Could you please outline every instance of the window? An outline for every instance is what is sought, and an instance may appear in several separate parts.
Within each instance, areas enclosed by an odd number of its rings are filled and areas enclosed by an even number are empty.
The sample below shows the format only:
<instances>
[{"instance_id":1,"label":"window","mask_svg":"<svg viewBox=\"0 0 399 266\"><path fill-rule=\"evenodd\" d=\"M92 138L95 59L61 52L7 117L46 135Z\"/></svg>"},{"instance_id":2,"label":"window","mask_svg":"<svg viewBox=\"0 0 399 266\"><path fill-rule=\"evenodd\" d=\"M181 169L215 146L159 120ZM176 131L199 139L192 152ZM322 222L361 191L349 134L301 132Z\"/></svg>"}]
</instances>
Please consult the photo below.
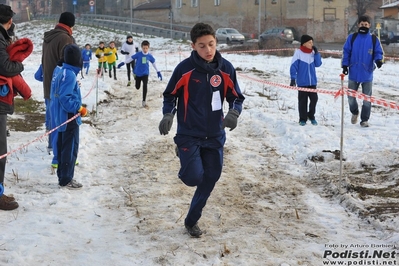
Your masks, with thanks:
<instances>
[{"instance_id":1,"label":"window","mask_svg":"<svg viewBox=\"0 0 399 266\"><path fill-rule=\"evenodd\" d=\"M198 0L191 0L191 6L194 7L198 7Z\"/></svg>"},{"instance_id":2,"label":"window","mask_svg":"<svg viewBox=\"0 0 399 266\"><path fill-rule=\"evenodd\" d=\"M221 2L221 0L214 0L215 7L216 6L220 6Z\"/></svg>"},{"instance_id":3,"label":"window","mask_svg":"<svg viewBox=\"0 0 399 266\"><path fill-rule=\"evenodd\" d=\"M176 8L181 8L182 6L182 0L176 0Z\"/></svg>"},{"instance_id":4,"label":"window","mask_svg":"<svg viewBox=\"0 0 399 266\"><path fill-rule=\"evenodd\" d=\"M261 0L255 0L255 5L259 5L259 1Z\"/></svg>"},{"instance_id":5,"label":"window","mask_svg":"<svg viewBox=\"0 0 399 266\"><path fill-rule=\"evenodd\" d=\"M18 2L18 9L21 9L22 5L21 2Z\"/></svg>"},{"instance_id":6,"label":"window","mask_svg":"<svg viewBox=\"0 0 399 266\"><path fill-rule=\"evenodd\" d=\"M324 8L324 20L327 21L332 21L336 20L336 9L334 8Z\"/></svg>"}]
</instances>

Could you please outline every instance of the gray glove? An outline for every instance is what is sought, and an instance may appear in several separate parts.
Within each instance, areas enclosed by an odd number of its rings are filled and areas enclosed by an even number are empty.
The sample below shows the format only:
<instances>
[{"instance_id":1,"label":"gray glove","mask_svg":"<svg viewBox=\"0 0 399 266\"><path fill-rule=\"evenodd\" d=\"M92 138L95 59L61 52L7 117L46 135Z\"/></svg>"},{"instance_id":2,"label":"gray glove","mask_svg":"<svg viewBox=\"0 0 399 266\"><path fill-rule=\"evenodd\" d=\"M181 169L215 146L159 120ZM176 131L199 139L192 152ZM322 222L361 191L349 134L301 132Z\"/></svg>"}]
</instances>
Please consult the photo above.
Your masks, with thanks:
<instances>
[{"instance_id":1,"label":"gray glove","mask_svg":"<svg viewBox=\"0 0 399 266\"><path fill-rule=\"evenodd\" d=\"M237 120L239 116L239 112L238 111L234 109L230 109L227 114L224 118L222 125L223 129L226 127L230 128L230 132L231 131L235 128L236 128L237 124Z\"/></svg>"},{"instance_id":2,"label":"gray glove","mask_svg":"<svg viewBox=\"0 0 399 266\"><path fill-rule=\"evenodd\" d=\"M167 135L169 132L172 126L173 122L174 115L171 113L165 113L161 121L160 120L159 129L161 135Z\"/></svg>"}]
</instances>

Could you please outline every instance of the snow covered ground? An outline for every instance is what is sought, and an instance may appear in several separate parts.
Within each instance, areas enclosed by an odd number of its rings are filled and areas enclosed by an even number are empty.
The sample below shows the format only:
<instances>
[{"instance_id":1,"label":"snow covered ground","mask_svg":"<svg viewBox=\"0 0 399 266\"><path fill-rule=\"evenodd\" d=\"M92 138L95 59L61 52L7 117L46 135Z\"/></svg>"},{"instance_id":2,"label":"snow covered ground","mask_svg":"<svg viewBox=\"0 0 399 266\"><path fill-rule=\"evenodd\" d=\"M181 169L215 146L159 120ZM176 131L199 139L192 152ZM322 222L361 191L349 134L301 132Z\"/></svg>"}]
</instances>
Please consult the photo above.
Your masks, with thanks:
<instances>
[{"instance_id":1,"label":"snow covered ground","mask_svg":"<svg viewBox=\"0 0 399 266\"><path fill-rule=\"evenodd\" d=\"M399 245L398 192L398 110L373 104L369 128L352 125L345 96L343 131L343 158L342 167L336 151L340 149L341 129L341 98L335 99L331 93L319 93L316 118L320 125L298 126L297 92L288 87L291 56L280 57L262 53L221 52L238 70L240 87L246 98L237 129L227 132L224 170L205 208L199 226L207 232L199 239L191 238L185 231L183 223L194 189L185 186L177 177L179 162L174 153L173 135L176 129L176 120L169 135L160 136L157 125L162 117L162 93L175 66L191 53L190 44L146 36L133 36L136 43L148 38L151 44L151 50L164 77L163 82L157 79L155 71L151 68L148 97L149 110L141 107L141 91L127 86L126 68L118 70L116 81L106 76L97 80L95 75L96 59L92 61L89 75L82 81L82 95L90 110L98 111L83 121L78 164L74 177L84 185L81 190L60 189L50 167L51 157L46 151L45 127L33 132L12 131L8 140L9 150L15 150L8 158L5 183L6 194L13 194L21 206L16 211L1 212L0 265L255 265L360 265L397 265L396 253ZM23 76L31 87L34 100L43 101L42 84L34 80L33 75L40 63L43 32L52 28L51 24L33 22L17 25L17 36L31 38L35 45L34 53L25 61ZM392 59L375 72L374 97L398 102L398 83L399 63ZM318 71L319 89L336 92L342 87L340 77L340 60L328 56L339 51L321 51L327 56ZM126 35L77 25L73 34L80 46L90 43L96 48L99 41L125 40ZM23 114L14 114L10 119L23 118ZM102 103L96 107L96 100Z\"/></svg>"}]
</instances>

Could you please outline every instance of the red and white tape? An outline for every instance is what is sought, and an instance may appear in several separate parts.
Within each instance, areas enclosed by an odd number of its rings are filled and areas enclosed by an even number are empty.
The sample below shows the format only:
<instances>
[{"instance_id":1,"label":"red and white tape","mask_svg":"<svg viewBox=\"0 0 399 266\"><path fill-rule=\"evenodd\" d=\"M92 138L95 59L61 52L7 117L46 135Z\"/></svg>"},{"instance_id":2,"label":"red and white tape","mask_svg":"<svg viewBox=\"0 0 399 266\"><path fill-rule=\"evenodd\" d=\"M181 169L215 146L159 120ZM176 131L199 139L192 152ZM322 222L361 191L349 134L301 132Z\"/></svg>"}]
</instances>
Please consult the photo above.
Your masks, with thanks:
<instances>
[{"instance_id":1,"label":"red and white tape","mask_svg":"<svg viewBox=\"0 0 399 266\"><path fill-rule=\"evenodd\" d=\"M313 89L305 88L290 86L273 82L266 81L239 73L236 74L240 76L260 83L267 84L273 86L280 87L292 90L303 91L308 92L328 94L332 95L336 98L344 94L350 96L363 100L368 101L375 104L380 105L385 107L399 110L399 107L397 103L392 101L388 101L384 99L378 98L373 97L375 96L369 96L365 94L352 90L346 87L339 89L335 91L323 89Z\"/></svg>"}]
</instances>

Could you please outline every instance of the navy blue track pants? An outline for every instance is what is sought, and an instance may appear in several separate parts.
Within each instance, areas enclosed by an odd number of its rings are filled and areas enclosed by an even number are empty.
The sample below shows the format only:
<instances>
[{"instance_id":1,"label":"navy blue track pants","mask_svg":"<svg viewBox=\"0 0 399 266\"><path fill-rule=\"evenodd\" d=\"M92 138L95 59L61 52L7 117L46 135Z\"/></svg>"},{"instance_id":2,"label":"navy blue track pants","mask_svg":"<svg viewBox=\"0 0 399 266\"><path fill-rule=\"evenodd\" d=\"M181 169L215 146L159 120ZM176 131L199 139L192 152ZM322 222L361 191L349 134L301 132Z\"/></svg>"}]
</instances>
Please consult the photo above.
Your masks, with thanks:
<instances>
[{"instance_id":1,"label":"navy blue track pants","mask_svg":"<svg viewBox=\"0 0 399 266\"><path fill-rule=\"evenodd\" d=\"M178 176L187 186L197 186L197 188L192 199L189 211L185 220L185 224L189 226L194 226L200 218L202 214L202 210L205 206L208 199L216 183L219 179L222 171L223 161L223 147L226 139L225 135L213 138L204 139L180 135L176 135L174 140L179 149L179 155L181 167Z\"/></svg>"},{"instance_id":2,"label":"navy blue track pants","mask_svg":"<svg viewBox=\"0 0 399 266\"><path fill-rule=\"evenodd\" d=\"M58 165L57 174L60 186L64 186L68 184L72 180L74 176L75 163L77 158L79 143L79 126L77 125L75 120L74 120L67 124L67 129L63 132L58 132L57 147L57 153Z\"/></svg>"}]
</instances>

